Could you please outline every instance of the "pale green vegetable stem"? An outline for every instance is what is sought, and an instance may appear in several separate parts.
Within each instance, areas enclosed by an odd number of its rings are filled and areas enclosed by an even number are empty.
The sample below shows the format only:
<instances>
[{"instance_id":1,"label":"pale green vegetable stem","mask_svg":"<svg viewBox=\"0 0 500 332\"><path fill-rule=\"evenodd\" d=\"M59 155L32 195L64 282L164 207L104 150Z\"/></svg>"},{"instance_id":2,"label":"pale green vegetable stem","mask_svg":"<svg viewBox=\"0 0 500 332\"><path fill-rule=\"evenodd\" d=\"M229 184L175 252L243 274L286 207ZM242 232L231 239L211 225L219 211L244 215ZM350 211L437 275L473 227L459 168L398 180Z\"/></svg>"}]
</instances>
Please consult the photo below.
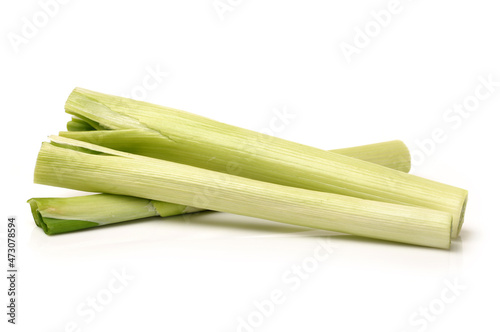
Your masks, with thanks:
<instances>
[{"instance_id":1,"label":"pale green vegetable stem","mask_svg":"<svg viewBox=\"0 0 500 332\"><path fill-rule=\"evenodd\" d=\"M32 213L36 224L43 229L45 233L50 235L69 232L88 228L155 216L165 217L170 216L201 211L201 209L192 208L188 206L133 197L120 195L102 194L93 195L61 198L33 198L27 201L31 207Z\"/></svg>"},{"instance_id":2,"label":"pale green vegetable stem","mask_svg":"<svg viewBox=\"0 0 500 332\"><path fill-rule=\"evenodd\" d=\"M126 153L79 141L55 136L50 139L57 144L44 143L39 154L35 170L35 182L37 183L93 192L101 192L120 195L132 196L159 201L169 201L173 203L218 211L238 214L280 222L386 240L432 247L449 249L452 220L450 213L419 207L407 206L279 185L153 158Z\"/></svg>"},{"instance_id":3,"label":"pale green vegetable stem","mask_svg":"<svg viewBox=\"0 0 500 332\"><path fill-rule=\"evenodd\" d=\"M69 232L104 225L154 216L164 217L201 211L198 209L182 205L127 196L104 194L86 196L59 198L33 198L28 201L31 206L33 216L37 225L43 229L45 233L50 235ZM403 142L396 140L385 142L331 151L351 155L364 160L376 162L389 167L396 167L409 170L410 160L407 147ZM77 127L80 123L73 118L74 123L67 125Z\"/></svg>"}]
</instances>

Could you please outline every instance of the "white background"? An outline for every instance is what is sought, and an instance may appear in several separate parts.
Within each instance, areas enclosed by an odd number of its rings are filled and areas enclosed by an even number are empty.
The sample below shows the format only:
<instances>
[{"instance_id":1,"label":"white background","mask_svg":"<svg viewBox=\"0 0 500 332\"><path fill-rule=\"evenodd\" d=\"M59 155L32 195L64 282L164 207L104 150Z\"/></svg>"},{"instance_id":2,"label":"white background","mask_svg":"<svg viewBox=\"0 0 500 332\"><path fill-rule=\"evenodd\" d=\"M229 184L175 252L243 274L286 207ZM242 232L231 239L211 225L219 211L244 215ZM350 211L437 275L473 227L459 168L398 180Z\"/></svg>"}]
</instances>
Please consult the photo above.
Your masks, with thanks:
<instances>
[{"instance_id":1,"label":"white background","mask_svg":"<svg viewBox=\"0 0 500 332\"><path fill-rule=\"evenodd\" d=\"M2 270L6 269L5 223L8 216L18 217L19 248L18 325L6 324L6 279L1 277L2 331L65 331L73 320L82 331L464 331L498 327L498 262L500 221L498 217L498 161L500 86L464 117L446 118L448 108L473 98L481 77L500 82L499 8L492 0L460 1L401 0L398 13L349 59L341 52L341 45L354 44L358 29L378 28L369 12L387 9L389 1L302 1L224 0L232 9L220 16L211 1L71 1L58 7L46 23L39 1L3 1L0 10L1 34L1 166ZM269 130L277 110L293 113L295 117L272 132L277 136L326 149L398 139L407 142L419 164L411 172L470 190L469 203L462 234L449 251L417 247L320 232L234 215L214 213L164 219L151 219L49 238L34 225L26 201L29 197L77 195L74 191L31 184L39 144L49 135L64 129L68 116L62 107L71 90L77 86L113 94L129 95L138 91L151 69L169 73L143 95L146 100L196 113L227 123L259 131ZM91 297L102 296L117 271L134 277L91 319L76 312ZM276 291L283 292L282 301L263 316L254 303L267 303ZM322 243L333 249L314 267L314 254ZM290 280L294 266L313 266L305 276ZM23 27L35 18L40 28L23 37ZM431 144L429 140L437 129L443 137ZM15 47L12 38L26 38ZM242 322L250 320L255 327L243 327ZM460 284L454 294L449 283ZM424 319L420 310L430 310Z\"/></svg>"}]
</instances>

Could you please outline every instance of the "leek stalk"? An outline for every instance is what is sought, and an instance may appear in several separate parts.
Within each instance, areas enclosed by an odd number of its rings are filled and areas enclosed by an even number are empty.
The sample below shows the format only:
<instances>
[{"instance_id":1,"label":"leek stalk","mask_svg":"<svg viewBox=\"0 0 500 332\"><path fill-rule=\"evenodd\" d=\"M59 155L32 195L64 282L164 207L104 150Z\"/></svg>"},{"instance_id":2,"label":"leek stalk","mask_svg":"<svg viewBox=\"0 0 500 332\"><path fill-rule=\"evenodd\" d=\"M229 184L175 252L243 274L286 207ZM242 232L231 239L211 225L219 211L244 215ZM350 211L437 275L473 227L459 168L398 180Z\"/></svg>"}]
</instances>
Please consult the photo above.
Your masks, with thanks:
<instances>
[{"instance_id":1,"label":"leek stalk","mask_svg":"<svg viewBox=\"0 0 500 332\"><path fill-rule=\"evenodd\" d=\"M451 213L425 208L377 201L281 185L213 171L201 168L123 152L84 142L56 136L51 136L52 143L43 143L37 161L35 172L35 183L93 192L100 192L118 195L134 196L157 201L168 201L177 204L243 215L297 225L404 243L448 249L450 245L452 221Z\"/></svg>"},{"instance_id":2,"label":"leek stalk","mask_svg":"<svg viewBox=\"0 0 500 332\"><path fill-rule=\"evenodd\" d=\"M49 235L64 233L88 228L155 216L165 217L201 211L201 209L172 203L155 201L135 197L105 194L97 194L87 196L56 198L31 198L29 202L36 225L42 228L45 233ZM387 167L393 167L408 171L410 167L409 153L405 144L397 140L331 151L352 156L365 160L378 163ZM83 128L86 124L73 119L67 127L76 128Z\"/></svg>"}]
</instances>

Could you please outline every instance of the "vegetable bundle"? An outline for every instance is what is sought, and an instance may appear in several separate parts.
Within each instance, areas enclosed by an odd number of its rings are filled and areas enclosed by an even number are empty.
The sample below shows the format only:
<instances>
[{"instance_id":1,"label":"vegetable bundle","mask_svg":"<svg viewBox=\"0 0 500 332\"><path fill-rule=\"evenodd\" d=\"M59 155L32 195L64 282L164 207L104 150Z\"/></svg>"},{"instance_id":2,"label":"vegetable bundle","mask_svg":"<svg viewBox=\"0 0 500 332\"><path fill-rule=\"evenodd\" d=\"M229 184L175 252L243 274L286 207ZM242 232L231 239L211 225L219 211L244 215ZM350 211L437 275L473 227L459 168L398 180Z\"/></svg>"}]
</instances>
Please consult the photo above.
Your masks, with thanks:
<instances>
[{"instance_id":1,"label":"vegetable bundle","mask_svg":"<svg viewBox=\"0 0 500 332\"><path fill-rule=\"evenodd\" d=\"M406 149L392 149L387 143L377 146L332 152L322 150L225 124L179 110L77 88L71 94L66 103L66 112L77 117L68 123L68 131L51 138L52 142L43 144L37 162L35 177L36 183L123 196L93 195L100 203L113 205L121 212L110 217L81 215L71 208L78 205L77 198L63 202L60 214L52 212L59 209L49 205L58 203L49 199L30 199L35 221L48 233L56 233L103 224L157 215L163 216L207 209L257 217L275 221L394 241L441 248L449 248L451 237L457 237L461 229L468 191L405 173L409 168L409 156ZM159 206L171 203L165 209L173 212L164 212Z\"/></svg>"}]
</instances>

